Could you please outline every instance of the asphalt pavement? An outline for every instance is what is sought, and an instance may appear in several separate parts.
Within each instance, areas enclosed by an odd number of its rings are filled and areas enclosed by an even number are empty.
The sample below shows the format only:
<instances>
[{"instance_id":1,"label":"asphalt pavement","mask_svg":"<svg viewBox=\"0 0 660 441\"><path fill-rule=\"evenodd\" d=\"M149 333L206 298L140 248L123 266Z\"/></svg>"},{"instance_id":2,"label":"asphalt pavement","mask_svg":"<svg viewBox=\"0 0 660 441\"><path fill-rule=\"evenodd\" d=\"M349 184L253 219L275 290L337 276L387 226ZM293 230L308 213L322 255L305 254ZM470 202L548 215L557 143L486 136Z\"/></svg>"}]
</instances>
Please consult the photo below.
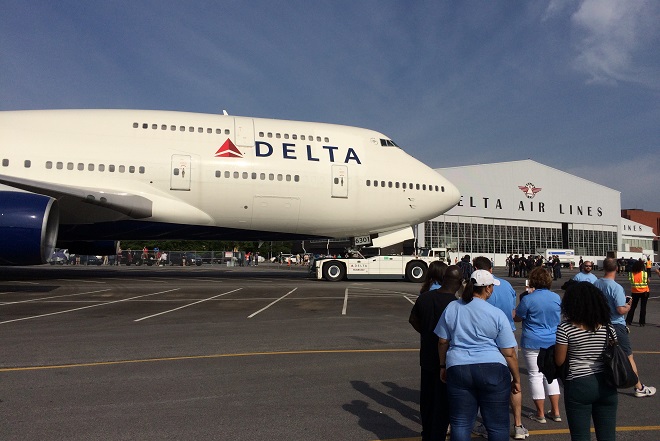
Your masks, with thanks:
<instances>
[{"instance_id":1,"label":"asphalt pavement","mask_svg":"<svg viewBox=\"0 0 660 441\"><path fill-rule=\"evenodd\" d=\"M43 266L0 269L0 440L201 440L420 440L418 335L406 321L420 286L406 282L370 281L330 283L307 278L306 268L269 264L256 267L127 267ZM631 338L642 381L660 388L660 344L659 277L653 277L646 327L631 326ZM635 398L630 389L619 391L618 440L650 441L660 439L659 397ZM532 438L547 441L570 439L565 417L563 423L525 421ZM524 414L533 411L525 365L521 363ZM576 273L568 270L552 289L561 294L560 284ZM524 290L524 279L509 279L518 293ZM618 280L627 290L629 285L623 276ZM496 275L504 276L504 268L497 268Z\"/></svg>"}]
</instances>

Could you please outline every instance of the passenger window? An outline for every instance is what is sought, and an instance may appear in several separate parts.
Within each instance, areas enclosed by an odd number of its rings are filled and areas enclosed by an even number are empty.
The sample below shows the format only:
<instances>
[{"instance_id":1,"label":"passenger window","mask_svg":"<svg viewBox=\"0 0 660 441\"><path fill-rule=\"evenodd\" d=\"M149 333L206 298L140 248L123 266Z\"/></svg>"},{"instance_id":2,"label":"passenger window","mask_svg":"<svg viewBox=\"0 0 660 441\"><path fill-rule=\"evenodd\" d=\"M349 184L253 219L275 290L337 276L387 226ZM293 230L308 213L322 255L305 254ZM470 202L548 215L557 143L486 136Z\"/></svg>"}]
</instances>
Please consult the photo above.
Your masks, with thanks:
<instances>
[{"instance_id":1,"label":"passenger window","mask_svg":"<svg viewBox=\"0 0 660 441\"><path fill-rule=\"evenodd\" d=\"M77 164L77 168L79 171L83 171L85 169L85 165L83 163L79 163Z\"/></svg>"},{"instance_id":2,"label":"passenger window","mask_svg":"<svg viewBox=\"0 0 660 441\"><path fill-rule=\"evenodd\" d=\"M138 168L140 174L144 174L145 172L145 168L144 166L140 166L139 169Z\"/></svg>"},{"instance_id":3,"label":"passenger window","mask_svg":"<svg viewBox=\"0 0 660 441\"><path fill-rule=\"evenodd\" d=\"M284 139L289 139L289 135L288 134L284 134Z\"/></svg>"},{"instance_id":4,"label":"passenger window","mask_svg":"<svg viewBox=\"0 0 660 441\"><path fill-rule=\"evenodd\" d=\"M287 182L290 182L291 180L291 175L289 175L287 174L285 178Z\"/></svg>"},{"instance_id":5,"label":"passenger window","mask_svg":"<svg viewBox=\"0 0 660 441\"><path fill-rule=\"evenodd\" d=\"M204 131L205 130L201 127L198 127L198 133L203 133Z\"/></svg>"},{"instance_id":6,"label":"passenger window","mask_svg":"<svg viewBox=\"0 0 660 441\"><path fill-rule=\"evenodd\" d=\"M295 134L291 135L292 137L292 139L296 140L297 139L297 135Z\"/></svg>"},{"instance_id":7,"label":"passenger window","mask_svg":"<svg viewBox=\"0 0 660 441\"><path fill-rule=\"evenodd\" d=\"M385 181L381 181L381 187L386 187L386 185Z\"/></svg>"},{"instance_id":8,"label":"passenger window","mask_svg":"<svg viewBox=\"0 0 660 441\"><path fill-rule=\"evenodd\" d=\"M229 129L225 129L225 134L228 135L230 134L230 130Z\"/></svg>"},{"instance_id":9,"label":"passenger window","mask_svg":"<svg viewBox=\"0 0 660 441\"><path fill-rule=\"evenodd\" d=\"M216 178L220 178L221 176L221 171L217 170L215 172L215 176Z\"/></svg>"},{"instance_id":10,"label":"passenger window","mask_svg":"<svg viewBox=\"0 0 660 441\"><path fill-rule=\"evenodd\" d=\"M266 177L265 173L260 173L260 180L265 180L266 178Z\"/></svg>"},{"instance_id":11,"label":"passenger window","mask_svg":"<svg viewBox=\"0 0 660 441\"><path fill-rule=\"evenodd\" d=\"M393 187L393 185L392 181L389 181L388 183L388 187L391 188Z\"/></svg>"},{"instance_id":12,"label":"passenger window","mask_svg":"<svg viewBox=\"0 0 660 441\"><path fill-rule=\"evenodd\" d=\"M99 164L98 169L100 172L104 172L105 170L105 165L103 164Z\"/></svg>"},{"instance_id":13,"label":"passenger window","mask_svg":"<svg viewBox=\"0 0 660 441\"><path fill-rule=\"evenodd\" d=\"M63 164L62 162L58 162L56 163L56 167L58 170L62 170L63 168Z\"/></svg>"},{"instance_id":14,"label":"passenger window","mask_svg":"<svg viewBox=\"0 0 660 441\"><path fill-rule=\"evenodd\" d=\"M317 142L321 142L321 137L319 136L316 137Z\"/></svg>"},{"instance_id":15,"label":"passenger window","mask_svg":"<svg viewBox=\"0 0 660 441\"><path fill-rule=\"evenodd\" d=\"M423 184L422 186L422 190L426 190L426 184Z\"/></svg>"},{"instance_id":16,"label":"passenger window","mask_svg":"<svg viewBox=\"0 0 660 441\"><path fill-rule=\"evenodd\" d=\"M175 125L171 125L170 128L171 131L176 131L176 127Z\"/></svg>"},{"instance_id":17,"label":"passenger window","mask_svg":"<svg viewBox=\"0 0 660 441\"><path fill-rule=\"evenodd\" d=\"M374 187L378 187L379 185L378 181L374 180Z\"/></svg>"},{"instance_id":18,"label":"passenger window","mask_svg":"<svg viewBox=\"0 0 660 441\"><path fill-rule=\"evenodd\" d=\"M133 123L133 128L138 128L139 126L140 125L136 122Z\"/></svg>"},{"instance_id":19,"label":"passenger window","mask_svg":"<svg viewBox=\"0 0 660 441\"><path fill-rule=\"evenodd\" d=\"M167 130L167 125L163 124L161 126L161 130Z\"/></svg>"},{"instance_id":20,"label":"passenger window","mask_svg":"<svg viewBox=\"0 0 660 441\"><path fill-rule=\"evenodd\" d=\"M212 134L213 133L213 129L211 128L207 128L207 132L208 134Z\"/></svg>"},{"instance_id":21,"label":"passenger window","mask_svg":"<svg viewBox=\"0 0 660 441\"><path fill-rule=\"evenodd\" d=\"M402 188L405 189L407 188L407 184L405 182L402 184Z\"/></svg>"},{"instance_id":22,"label":"passenger window","mask_svg":"<svg viewBox=\"0 0 660 441\"><path fill-rule=\"evenodd\" d=\"M283 179L283 175L282 174L278 174L277 176L277 180L280 181L284 180Z\"/></svg>"},{"instance_id":23,"label":"passenger window","mask_svg":"<svg viewBox=\"0 0 660 441\"><path fill-rule=\"evenodd\" d=\"M264 137L264 132L259 132L259 137Z\"/></svg>"},{"instance_id":24,"label":"passenger window","mask_svg":"<svg viewBox=\"0 0 660 441\"><path fill-rule=\"evenodd\" d=\"M273 137L272 132L268 132L267 136L269 137L267 138L272 138Z\"/></svg>"},{"instance_id":25,"label":"passenger window","mask_svg":"<svg viewBox=\"0 0 660 441\"><path fill-rule=\"evenodd\" d=\"M242 178L244 179L248 179L248 174L247 172L243 172L242 174Z\"/></svg>"},{"instance_id":26,"label":"passenger window","mask_svg":"<svg viewBox=\"0 0 660 441\"><path fill-rule=\"evenodd\" d=\"M115 166L113 165L109 165L108 167L108 171L111 172L115 172ZM177 168L177 172L178 174L178 170Z\"/></svg>"},{"instance_id":27,"label":"passenger window","mask_svg":"<svg viewBox=\"0 0 660 441\"><path fill-rule=\"evenodd\" d=\"M328 143L329 142L329 138L327 137L325 137L324 140L324 142Z\"/></svg>"},{"instance_id":28,"label":"passenger window","mask_svg":"<svg viewBox=\"0 0 660 441\"><path fill-rule=\"evenodd\" d=\"M276 133L276 138L279 139L281 138L281 134L280 133Z\"/></svg>"},{"instance_id":29,"label":"passenger window","mask_svg":"<svg viewBox=\"0 0 660 441\"><path fill-rule=\"evenodd\" d=\"M94 171L95 167L94 164L88 164L88 171Z\"/></svg>"},{"instance_id":30,"label":"passenger window","mask_svg":"<svg viewBox=\"0 0 660 441\"><path fill-rule=\"evenodd\" d=\"M2 165L5 167L7 167L9 164L9 160L7 159L3 159L2 161Z\"/></svg>"},{"instance_id":31,"label":"passenger window","mask_svg":"<svg viewBox=\"0 0 660 441\"><path fill-rule=\"evenodd\" d=\"M305 135L301 135L301 140L305 140L305 138L306 140Z\"/></svg>"},{"instance_id":32,"label":"passenger window","mask_svg":"<svg viewBox=\"0 0 660 441\"><path fill-rule=\"evenodd\" d=\"M53 164L52 161L47 161L46 164L46 168L48 169L52 169Z\"/></svg>"},{"instance_id":33,"label":"passenger window","mask_svg":"<svg viewBox=\"0 0 660 441\"><path fill-rule=\"evenodd\" d=\"M420 184L416 184L416 190L420 190Z\"/></svg>"},{"instance_id":34,"label":"passenger window","mask_svg":"<svg viewBox=\"0 0 660 441\"><path fill-rule=\"evenodd\" d=\"M272 181L274 180L274 175L275 174L271 173L269 175L269 180Z\"/></svg>"},{"instance_id":35,"label":"passenger window","mask_svg":"<svg viewBox=\"0 0 660 441\"><path fill-rule=\"evenodd\" d=\"M180 126L179 130L182 132L185 132L185 126Z\"/></svg>"},{"instance_id":36,"label":"passenger window","mask_svg":"<svg viewBox=\"0 0 660 441\"><path fill-rule=\"evenodd\" d=\"M135 173L135 166L129 166L129 173Z\"/></svg>"},{"instance_id":37,"label":"passenger window","mask_svg":"<svg viewBox=\"0 0 660 441\"><path fill-rule=\"evenodd\" d=\"M120 165L118 169L118 170L120 173L124 173L125 171L125 167L124 165Z\"/></svg>"},{"instance_id":38,"label":"passenger window","mask_svg":"<svg viewBox=\"0 0 660 441\"><path fill-rule=\"evenodd\" d=\"M439 187L441 188L441 192L444 192L445 190L444 186Z\"/></svg>"},{"instance_id":39,"label":"passenger window","mask_svg":"<svg viewBox=\"0 0 660 441\"><path fill-rule=\"evenodd\" d=\"M29 160L25 160L24 163L24 167L26 168L30 168L31 166L31 161Z\"/></svg>"},{"instance_id":40,"label":"passenger window","mask_svg":"<svg viewBox=\"0 0 660 441\"><path fill-rule=\"evenodd\" d=\"M142 128L144 129L148 129L148 125L147 123L143 123Z\"/></svg>"},{"instance_id":41,"label":"passenger window","mask_svg":"<svg viewBox=\"0 0 660 441\"><path fill-rule=\"evenodd\" d=\"M371 186L371 182L370 180L366 180L366 186Z\"/></svg>"},{"instance_id":42,"label":"passenger window","mask_svg":"<svg viewBox=\"0 0 660 441\"><path fill-rule=\"evenodd\" d=\"M189 128L189 132L194 132L194 127L190 126Z\"/></svg>"},{"instance_id":43,"label":"passenger window","mask_svg":"<svg viewBox=\"0 0 660 441\"><path fill-rule=\"evenodd\" d=\"M218 134L222 134L222 130L220 129L216 129L216 132L214 133Z\"/></svg>"},{"instance_id":44,"label":"passenger window","mask_svg":"<svg viewBox=\"0 0 660 441\"><path fill-rule=\"evenodd\" d=\"M229 171L225 171L224 176L225 178L229 178L231 177L231 173Z\"/></svg>"},{"instance_id":45,"label":"passenger window","mask_svg":"<svg viewBox=\"0 0 660 441\"><path fill-rule=\"evenodd\" d=\"M235 171L233 174L233 177L236 179L238 179L240 176L239 172Z\"/></svg>"},{"instance_id":46,"label":"passenger window","mask_svg":"<svg viewBox=\"0 0 660 441\"><path fill-rule=\"evenodd\" d=\"M152 129L156 130L158 127L158 125L156 124L152 124Z\"/></svg>"},{"instance_id":47,"label":"passenger window","mask_svg":"<svg viewBox=\"0 0 660 441\"><path fill-rule=\"evenodd\" d=\"M397 188L398 189L400 185L399 182L395 182L395 188Z\"/></svg>"},{"instance_id":48,"label":"passenger window","mask_svg":"<svg viewBox=\"0 0 660 441\"><path fill-rule=\"evenodd\" d=\"M74 164L72 162L68 162L67 165L67 170L73 170L74 168Z\"/></svg>"},{"instance_id":49,"label":"passenger window","mask_svg":"<svg viewBox=\"0 0 660 441\"><path fill-rule=\"evenodd\" d=\"M258 179L257 178L257 174L256 172L252 172L251 177L254 180Z\"/></svg>"},{"instance_id":50,"label":"passenger window","mask_svg":"<svg viewBox=\"0 0 660 441\"><path fill-rule=\"evenodd\" d=\"M299 182L300 178L299 179L299 175L295 175L294 177L294 181L297 182Z\"/></svg>"}]
</instances>

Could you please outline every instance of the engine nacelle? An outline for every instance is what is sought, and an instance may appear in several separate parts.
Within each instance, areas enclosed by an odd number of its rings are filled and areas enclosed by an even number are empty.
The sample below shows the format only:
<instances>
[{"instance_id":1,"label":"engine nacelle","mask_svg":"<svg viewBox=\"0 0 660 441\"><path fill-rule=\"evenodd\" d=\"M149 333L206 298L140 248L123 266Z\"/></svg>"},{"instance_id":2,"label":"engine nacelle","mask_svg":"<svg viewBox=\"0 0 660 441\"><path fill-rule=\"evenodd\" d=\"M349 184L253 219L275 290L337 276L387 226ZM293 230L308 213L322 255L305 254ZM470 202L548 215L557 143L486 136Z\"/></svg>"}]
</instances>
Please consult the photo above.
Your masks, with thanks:
<instances>
[{"instance_id":1,"label":"engine nacelle","mask_svg":"<svg viewBox=\"0 0 660 441\"><path fill-rule=\"evenodd\" d=\"M59 225L59 211L57 201L51 197L29 193L6 191L0 191L0 265L33 265L45 263L51 256L56 243Z\"/></svg>"},{"instance_id":2,"label":"engine nacelle","mask_svg":"<svg viewBox=\"0 0 660 441\"><path fill-rule=\"evenodd\" d=\"M80 255L97 255L101 256L116 255L118 248L118 241L105 240L105 241L57 241L57 247L61 249L67 249L69 253Z\"/></svg>"}]
</instances>

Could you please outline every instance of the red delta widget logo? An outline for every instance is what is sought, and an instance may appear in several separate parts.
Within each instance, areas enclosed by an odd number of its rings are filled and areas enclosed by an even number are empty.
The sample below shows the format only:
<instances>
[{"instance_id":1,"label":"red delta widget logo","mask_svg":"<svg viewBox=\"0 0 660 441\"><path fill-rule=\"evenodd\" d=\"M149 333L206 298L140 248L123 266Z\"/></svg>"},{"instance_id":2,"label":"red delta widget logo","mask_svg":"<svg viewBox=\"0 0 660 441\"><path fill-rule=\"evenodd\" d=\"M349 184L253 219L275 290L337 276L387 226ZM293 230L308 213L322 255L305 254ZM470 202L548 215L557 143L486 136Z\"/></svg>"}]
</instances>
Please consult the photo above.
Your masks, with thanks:
<instances>
[{"instance_id":1,"label":"red delta widget logo","mask_svg":"<svg viewBox=\"0 0 660 441\"><path fill-rule=\"evenodd\" d=\"M342 162L346 164L352 161L358 164L361 164L359 157L353 148L342 149L335 146L322 146L319 148L314 148L309 144L299 149L294 143L282 143L281 148L282 158L295 160L304 158L310 161L320 161L327 158L328 162ZM215 157L232 158L243 158L243 155L231 140L227 139L215 154ZM281 150L266 142L258 140L255 144L255 157L270 157L277 151Z\"/></svg>"},{"instance_id":2,"label":"red delta widget logo","mask_svg":"<svg viewBox=\"0 0 660 441\"><path fill-rule=\"evenodd\" d=\"M230 139L227 139L215 154L215 157L236 158L242 158L243 155L234 144Z\"/></svg>"}]
</instances>

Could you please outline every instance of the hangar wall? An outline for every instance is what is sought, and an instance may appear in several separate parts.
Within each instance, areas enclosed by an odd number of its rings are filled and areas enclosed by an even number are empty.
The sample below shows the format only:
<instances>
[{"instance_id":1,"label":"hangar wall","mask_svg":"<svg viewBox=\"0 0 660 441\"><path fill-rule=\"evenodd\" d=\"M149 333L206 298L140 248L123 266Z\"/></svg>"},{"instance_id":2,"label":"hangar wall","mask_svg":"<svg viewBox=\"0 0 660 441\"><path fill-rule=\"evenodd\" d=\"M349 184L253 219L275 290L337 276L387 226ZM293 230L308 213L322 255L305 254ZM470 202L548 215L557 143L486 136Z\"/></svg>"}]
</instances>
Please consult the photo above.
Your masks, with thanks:
<instances>
[{"instance_id":1,"label":"hangar wall","mask_svg":"<svg viewBox=\"0 0 660 441\"><path fill-rule=\"evenodd\" d=\"M452 260L465 254L482 255L493 258L496 265L503 266L509 254L535 254L537 250L547 248L574 249L577 261L581 255L584 259L601 260L610 252L617 251L619 243L618 235L621 218L620 192L531 160L516 161L436 169L437 171L457 186L462 196L459 204L443 215L418 226L418 245L428 247L445 247L449 249Z\"/></svg>"}]
</instances>

